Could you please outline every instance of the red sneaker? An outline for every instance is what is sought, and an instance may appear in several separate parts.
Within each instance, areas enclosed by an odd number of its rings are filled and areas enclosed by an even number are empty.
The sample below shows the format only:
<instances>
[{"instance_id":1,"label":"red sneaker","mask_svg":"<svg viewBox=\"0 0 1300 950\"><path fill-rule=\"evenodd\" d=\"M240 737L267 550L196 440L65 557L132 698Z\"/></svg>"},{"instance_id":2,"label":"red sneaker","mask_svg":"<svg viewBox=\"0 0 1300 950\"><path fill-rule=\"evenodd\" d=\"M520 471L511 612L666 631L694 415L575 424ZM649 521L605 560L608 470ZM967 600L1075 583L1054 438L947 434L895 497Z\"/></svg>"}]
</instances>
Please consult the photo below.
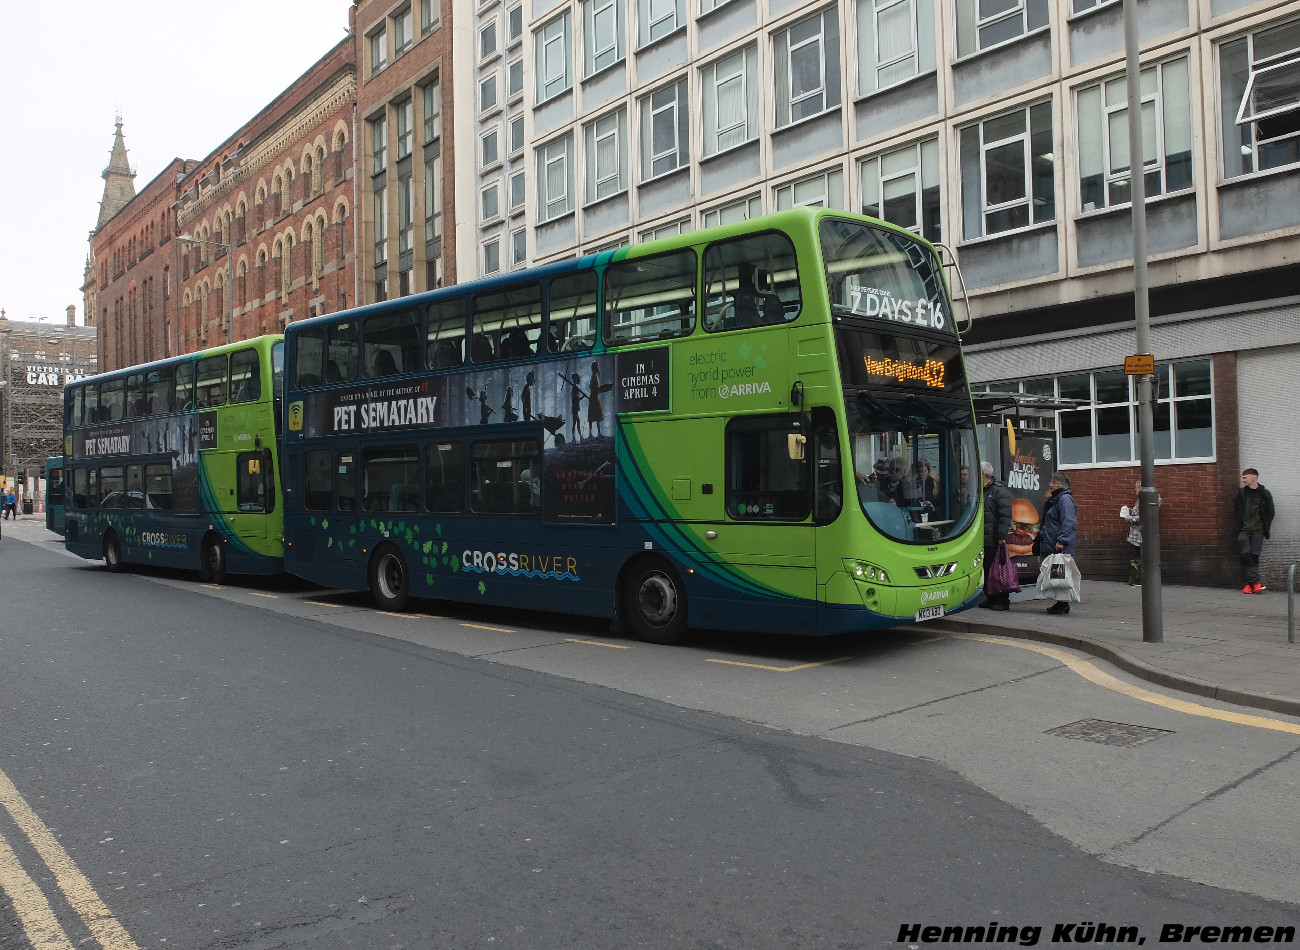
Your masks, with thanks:
<instances>
[{"instance_id":1,"label":"red sneaker","mask_svg":"<svg viewBox=\"0 0 1300 950\"><path fill-rule=\"evenodd\" d=\"M1250 584L1246 584L1242 589L1242 594L1250 594L1254 593L1254 585Z\"/></svg>"},{"instance_id":2,"label":"red sneaker","mask_svg":"<svg viewBox=\"0 0 1300 950\"><path fill-rule=\"evenodd\" d=\"M1252 585L1252 592L1257 594L1260 593L1265 592L1268 590L1264 584L1260 583L1256 583Z\"/></svg>"}]
</instances>

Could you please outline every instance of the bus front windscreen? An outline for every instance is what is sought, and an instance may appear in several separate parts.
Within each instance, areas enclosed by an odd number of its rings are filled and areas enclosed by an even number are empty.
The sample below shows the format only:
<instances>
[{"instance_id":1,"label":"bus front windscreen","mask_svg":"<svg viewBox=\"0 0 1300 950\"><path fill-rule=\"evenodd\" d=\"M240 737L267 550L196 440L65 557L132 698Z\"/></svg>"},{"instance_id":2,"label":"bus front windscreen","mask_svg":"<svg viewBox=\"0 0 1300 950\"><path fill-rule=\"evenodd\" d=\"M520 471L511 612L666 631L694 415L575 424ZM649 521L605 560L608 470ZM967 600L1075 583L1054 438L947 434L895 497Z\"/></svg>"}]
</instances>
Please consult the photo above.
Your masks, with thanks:
<instances>
[{"instance_id":1,"label":"bus front windscreen","mask_svg":"<svg viewBox=\"0 0 1300 950\"><path fill-rule=\"evenodd\" d=\"M832 312L837 316L876 320L938 332L955 339L956 330L941 276L941 266L929 247L910 235L834 217L826 217L821 220L820 235Z\"/></svg>"},{"instance_id":2,"label":"bus front windscreen","mask_svg":"<svg viewBox=\"0 0 1300 950\"><path fill-rule=\"evenodd\" d=\"M888 537L905 542L931 544L954 538L968 528L975 515L980 498L975 432L969 406L928 400L915 394L861 389L846 391L846 412L859 506L874 527Z\"/></svg>"}]
</instances>

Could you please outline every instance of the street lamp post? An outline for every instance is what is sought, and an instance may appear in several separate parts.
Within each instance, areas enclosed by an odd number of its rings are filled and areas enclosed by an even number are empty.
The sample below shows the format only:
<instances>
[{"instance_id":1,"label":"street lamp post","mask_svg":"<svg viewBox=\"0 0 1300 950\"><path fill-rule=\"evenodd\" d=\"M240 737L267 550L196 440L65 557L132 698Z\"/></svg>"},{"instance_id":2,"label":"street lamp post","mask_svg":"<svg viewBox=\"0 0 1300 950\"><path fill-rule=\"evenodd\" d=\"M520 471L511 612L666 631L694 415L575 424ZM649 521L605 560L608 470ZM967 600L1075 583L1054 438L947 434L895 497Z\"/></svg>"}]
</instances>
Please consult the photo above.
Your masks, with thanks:
<instances>
[{"instance_id":1,"label":"street lamp post","mask_svg":"<svg viewBox=\"0 0 1300 950\"><path fill-rule=\"evenodd\" d=\"M229 243L209 241L195 238L190 235L180 235L178 240L186 244L200 244L224 249L227 256L226 311L226 327L225 340L227 344L233 343L234 299L234 245Z\"/></svg>"},{"instance_id":2,"label":"street lamp post","mask_svg":"<svg viewBox=\"0 0 1300 950\"><path fill-rule=\"evenodd\" d=\"M1129 172L1132 218L1135 321L1137 355L1151 354L1148 279L1147 274L1145 160L1141 114L1139 39L1136 18L1136 0L1123 0L1123 21L1126 61L1127 109L1129 144ZM1142 486L1139 497L1139 510L1142 535L1142 600L1143 642L1163 643L1162 581L1160 563L1159 499L1155 484L1154 399L1153 375L1141 374L1138 378L1139 455Z\"/></svg>"}]
</instances>

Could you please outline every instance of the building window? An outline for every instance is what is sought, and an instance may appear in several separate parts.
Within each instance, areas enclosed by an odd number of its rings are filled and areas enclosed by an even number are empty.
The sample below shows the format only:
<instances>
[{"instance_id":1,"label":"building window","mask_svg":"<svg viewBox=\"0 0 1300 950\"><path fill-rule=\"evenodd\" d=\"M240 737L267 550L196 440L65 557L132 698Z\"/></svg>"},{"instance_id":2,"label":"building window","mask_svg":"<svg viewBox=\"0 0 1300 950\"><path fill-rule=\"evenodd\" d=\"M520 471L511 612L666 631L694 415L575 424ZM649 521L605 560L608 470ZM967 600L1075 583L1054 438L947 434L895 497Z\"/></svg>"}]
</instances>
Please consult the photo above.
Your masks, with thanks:
<instances>
[{"instance_id":1,"label":"building window","mask_svg":"<svg viewBox=\"0 0 1300 950\"><path fill-rule=\"evenodd\" d=\"M1131 464L1138 461L1138 441L1136 387L1120 369L1042 378L991 383L972 387L977 390L1028 394L1066 399L1077 399L1089 403L1079 409L1058 411L1059 461L1064 466L1112 463ZM1155 376L1158 395L1154 416L1156 461L1214 460L1212 361L1204 359L1157 364Z\"/></svg>"},{"instance_id":2,"label":"building window","mask_svg":"<svg viewBox=\"0 0 1300 950\"><path fill-rule=\"evenodd\" d=\"M480 60L485 60L497 53L499 48L498 31L498 24L496 18L492 18L479 30L479 54Z\"/></svg>"},{"instance_id":3,"label":"building window","mask_svg":"<svg viewBox=\"0 0 1300 950\"><path fill-rule=\"evenodd\" d=\"M865 95L891 87L936 67L933 0L857 0L858 58L858 94Z\"/></svg>"},{"instance_id":4,"label":"building window","mask_svg":"<svg viewBox=\"0 0 1300 950\"><path fill-rule=\"evenodd\" d=\"M439 12L436 0L420 0L420 14L422 34L427 34L433 31L438 25L438 20Z\"/></svg>"},{"instance_id":5,"label":"building window","mask_svg":"<svg viewBox=\"0 0 1300 950\"><path fill-rule=\"evenodd\" d=\"M527 229L522 228L512 232L511 236L512 252L512 266L521 266L527 263Z\"/></svg>"},{"instance_id":6,"label":"building window","mask_svg":"<svg viewBox=\"0 0 1300 950\"><path fill-rule=\"evenodd\" d=\"M481 168L489 168L499 163L500 159L499 150L499 129L494 127L482 135L480 140L481 146Z\"/></svg>"},{"instance_id":7,"label":"building window","mask_svg":"<svg viewBox=\"0 0 1300 950\"><path fill-rule=\"evenodd\" d=\"M398 235L398 248L399 254L405 254L413 249L413 227L415 207L415 196L413 175L408 164L405 174L400 175L397 185L398 217L399 230Z\"/></svg>"},{"instance_id":8,"label":"building window","mask_svg":"<svg viewBox=\"0 0 1300 950\"><path fill-rule=\"evenodd\" d=\"M706 228L735 223L757 217L762 214L762 204L760 195L756 194L717 206L704 212L701 219L702 227Z\"/></svg>"},{"instance_id":9,"label":"building window","mask_svg":"<svg viewBox=\"0 0 1300 950\"><path fill-rule=\"evenodd\" d=\"M828 171L804 178L776 188L774 194L776 210L780 211L795 207L811 207L844 208L844 177L842 169L837 167Z\"/></svg>"},{"instance_id":10,"label":"building window","mask_svg":"<svg viewBox=\"0 0 1300 950\"><path fill-rule=\"evenodd\" d=\"M774 36L776 103L776 124L779 128L818 114L839 105L841 101L838 16L836 8L832 8L798 22Z\"/></svg>"},{"instance_id":11,"label":"building window","mask_svg":"<svg viewBox=\"0 0 1300 950\"><path fill-rule=\"evenodd\" d=\"M573 136L569 134L547 144L538 150L539 216L540 221L548 221L574 211L572 158Z\"/></svg>"},{"instance_id":12,"label":"building window","mask_svg":"<svg viewBox=\"0 0 1300 950\"><path fill-rule=\"evenodd\" d=\"M1055 220L1051 102L1043 102L1029 108L1007 113L960 130L960 150L963 226L963 238L969 239Z\"/></svg>"},{"instance_id":13,"label":"building window","mask_svg":"<svg viewBox=\"0 0 1300 950\"><path fill-rule=\"evenodd\" d=\"M639 18L639 46L645 46L671 34L685 23L685 0L641 0L638 4Z\"/></svg>"},{"instance_id":14,"label":"building window","mask_svg":"<svg viewBox=\"0 0 1300 950\"><path fill-rule=\"evenodd\" d=\"M544 102L569 89L572 84L571 60L572 56L571 15L567 12L553 20L536 33L536 57L538 69L537 103Z\"/></svg>"},{"instance_id":15,"label":"building window","mask_svg":"<svg viewBox=\"0 0 1300 950\"><path fill-rule=\"evenodd\" d=\"M1073 0L1072 9L1072 14L1079 14L1094 9L1114 3L1122 2L1119 0Z\"/></svg>"},{"instance_id":16,"label":"building window","mask_svg":"<svg viewBox=\"0 0 1300 950\"><path fill-rule=\"evenodd\" d=\"M890 151L867 159L860 164L862 213L908 228L936 244L941 240L941 208L939 180L939 153L937 140L930 140Z\"/></svg>"},{"instance_id":17,"label":"building window","mask_svg":"<svg viewBox=\"0 0 1300 950\"><path fill-rule=\"evenodd\" d=\"M480 80L479 86L479 113L486 113L498 107L498 78L495 72Z\"/></svg>"},{"instance_id":18,"label":"building window","mask_svg":"<svg viewBox=\"0 0 1300 950\"><path fill-rule=\"evenodd\" d=\"M1077 90L1077 99L1081 210L1085 212L1131 201L1127 83L1124 75ZM1185 57L1141 70L1141 113L1146 195L1155 196L1192 187L1191 149L1192 138L1187 61Z\"/></svg>"},{"instance_id":19,"label":"building window","mask_svg":"<svg viewBox=\"0 0 1300 950\"><path fill-rule=\"evenodd\" d=\"M623 49L625 32L624 23L623 0L589 0L583 5L584 23L584 76L591 76L623 60L625 54Z\"/></svg>"},{"instance_id":20,"label":"building window","mask_svg":"<svg viewBox=\"0 0 1300 950\"><path fill-rule=\"evenodd\" d=\"M509 210L513 213L523 208L526 200L526 173L521 170L511 174L509 178Z\"/></svg>"},{"instance_id":21,"label":"building window","mask_svg":"<svg viewBox=\"0 0 1300 950\"><path fill-rule=\"evenodd\" d=\"M684 218L639 232L639 240L644 242L688 233L691 229L689 218Z\"/></svg>"},{"instance_id":22,"label":"building window","mask_svg":"<svg viewBox=\"0 0 1300 950\"><path fill-rule=\"evenodd\" d=\"M703 120L703 155L707 157L741 145L757 137L759 119L756 45L751 45L707 66L701 71Z\"/></svg>"},{"instance_id":23,"label":"building window","mask_svg":"<svg viewBox=\"0 0 1300 950\"><path fill-rule=\"evenodd\" d=\"M687 81L683 79L656 91L641 100L642 179L649 180L686 165L689 160L688 97Z\"/></svg>"},{"instance_id":24,"label":"building window","mask_svg":"<svg viewBox=\"0 0 1300 950\"><path fill-rule=\"evenodd\" d=\"M501 213L500 204L500 185L499 181L494 181L481 190L481 212L483 221L489 221L499 217Z\"/></svg>"},{"instance_id":25,"label":"building window","mask_svg":"<svg viewBox=\"0 0 1300 950\"><path fill-rule=\"evenodd\" d=\"M586 148L586 194L589 202L600 201L625 191L627 187L626 158L627 119L625 110L621 109L587 124L584 128Z\"/></svg>"},{"instance_id":26,"label":"building window","mask_svg":"<svg viewBox=\"0 0 1300 950\"><path fill-rule=\"evenodd\" d=\"M392 16L395 53L399 57L411 47L413 41L414 27L413 10L409 5Z\"/></svg>"},{"instance_id":27,"label":"building window","mask_svg":"<svg viewBox=\"0 0 1300 950\"><path fill-rule=\"evenodd\" d=\"M522 38L524 21L522 3L510 8L507 12L507 44L512 45Z\"/></svg>"},{"instance_id":28,"label":"building window","mask_svg":"<svg viewBox=\"0 0 1300 950\"><path fill-rule=\"evenodd\" d=\"M500 241L494 239L483 244L483 271L484 275L495 273L499 271L501 266L500 259Z\"/></svg>"},{"instance_id":29,"label":"building window","mask_svg":"<svg viewBox=\"0 0 1300 950\"><path fill-rule=\"evenodd\" d=\"M396 159L400 161L410 155L413 149L414 129L414 120L413 101L410 97L395 106L397 141L397 150Z\"/></svg>"},{"instance_id":30,"label":"building window","mask_svg":"<svg viewBox=\"0 0 1300 950\"><path fill-rule=\"evenodd\" d=\"M957 0L957 28L958 56L965 56L1008 42L1047 25L1049 21L1049 0Z\"/></svg>"},{"instance_id":31,"label":"building window","mask_svg":"<svg viewBox=\"0 0 1300 950\"><path fill-rule=\"evenodd\" d=\"M522 115L514 117L509 120L508 132L509 136L509 152L512 156L522 151L525 144L525 133L524 118Z\"/></svg>"},{"instance_id":32,"label":"building window","mask_svg":"<svg viewBox=\"0 0 1300 950\"><path fill-rule=\"evenodd\" d=\"M374 259L377 264L387 261L387 236L388 194L386 190L381 189L373 192L374 222L374 242L375 246Z\"/></svg>"},{"instance_id":33,"label":"building window","mask_svg":"<svg viewBox=\"0 0 1300 950\"><path fill-rule=\"evenodd\" d=\"M374 160L371 174L377 175L382 174L386 168L386 116L380 115L371 121L371 136Z\"/></svg>"},{"instance_id":34,"label":"building window","mask_svg":"<svg viewBox=\"0 0 1300 950\"><path fill-rule=\"evenodd\" d=\"M441 128L440 86L436 79L421 88L424 125L424 143L428 144L440 136Z\"/></svg>"},{"instance_id":35,"label":"building window","mask_svg":"<svg viewBox=\"0 0 1300 950\"><path fill-rule=\"evenodd\" d=\"M441 157L436 157L425 164L424 184L425 238L426 244L431 244L441 236L441 177L442 161Z\"/></svg>"},{"instance_id":36,"label":"building window","mask_svg":"<svg viewBox=\"0 0 1300 950\"><path fill-rule=\"evenodd\" d=\"M1225 177L1230 178L1300 162L1300 46L1300 18L1222 44L1219 48Z\"/></svg>"},{"instance_id":37,"label":"building window","mask_svg":"<svg viewBox=\"0 0 1300 950\"><path fill-rule=\"evenodd\" d=\"M369 35L370 69L372 75L383 69L387 63L387 36L385 28L381 27Z\"/></svg>"},{"instance_id":38,"label":"building window","mask_svg":"<svg viewBox=\"0 0 1300 950\"><path fill-rule=\"evenodd\" d=\"M523 95L524 90L524 63L523 58L519 57L507 64L507 100L513 100Z\"/></svg>"}]
</instances>

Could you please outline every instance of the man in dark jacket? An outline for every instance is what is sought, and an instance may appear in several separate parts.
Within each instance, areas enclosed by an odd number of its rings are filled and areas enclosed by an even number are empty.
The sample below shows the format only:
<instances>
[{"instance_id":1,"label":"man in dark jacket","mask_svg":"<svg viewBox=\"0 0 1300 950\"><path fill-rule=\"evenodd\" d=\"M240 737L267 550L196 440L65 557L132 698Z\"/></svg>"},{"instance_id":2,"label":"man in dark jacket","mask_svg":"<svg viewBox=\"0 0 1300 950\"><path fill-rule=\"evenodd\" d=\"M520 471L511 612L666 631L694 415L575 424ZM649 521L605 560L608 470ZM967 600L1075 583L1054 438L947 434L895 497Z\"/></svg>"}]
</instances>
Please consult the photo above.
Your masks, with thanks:
<instances>
[{"instance_id":1,"label":"man in dark jacket","mask_svg":"<svg viewBox=\"0 0 1300 950\"><path fill-rule=\"evenodd\" d=\"M1075 554L1078 526L1076 505L1074 501L1068 476L1062 472L1056 472L1051 477L1049 484L1049 495L1044 504L1040 530L1035 543L1036 554L1042 559L1056 553ZM1068 614L1070 609L1069 601L1057 600L1046 612L1054 614Z\"/></svg>"},{"instance_id":2,"label":"man in dark jacket","mask_svg":"<svg viewBox=\"0 0 1300 950\"><path fill-rule=\"evenodd\" d=\"M1262 593L1268 589L1260 582L1259 562L1263 541L1269 538L1271 526L1275 513L1273 498L1269 490L1259 484L1257 469L1247 467L1242 474L1242 487L1236 495L1234 506L1237 529L1237 540L1244 581L1243 593Z\"/></svg>"},{"instance_id":3,"label":"man in dark jacket","mask_svg":"<svg viewBox=\"0 0 1300 950\"><path fill-rule=\"evenodd\" d=\"M986 575L991 568L1000 548L1005 548L1007 536L1011 526L1012 499L1009 490L995 477L992 463L986 459L982 464L984 495L984 566ZM1010 592L996 594L987 594L979 607L1002 611L1009 610Z\"/></svg>"}]
</instances>

